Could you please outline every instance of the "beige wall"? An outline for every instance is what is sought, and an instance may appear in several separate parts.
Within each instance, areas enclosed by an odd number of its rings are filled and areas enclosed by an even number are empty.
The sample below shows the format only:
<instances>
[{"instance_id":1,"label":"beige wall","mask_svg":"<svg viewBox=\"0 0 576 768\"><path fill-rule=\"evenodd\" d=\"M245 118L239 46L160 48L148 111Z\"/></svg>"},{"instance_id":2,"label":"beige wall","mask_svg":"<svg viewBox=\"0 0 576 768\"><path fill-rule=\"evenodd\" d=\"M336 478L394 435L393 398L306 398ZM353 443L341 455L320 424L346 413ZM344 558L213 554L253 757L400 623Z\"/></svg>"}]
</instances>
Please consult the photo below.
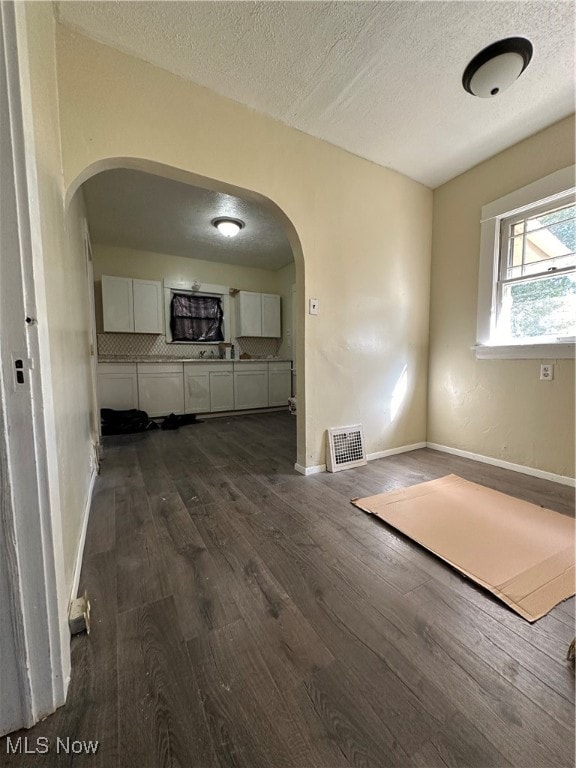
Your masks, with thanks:
<instances>
[{"instance_id":1,"label":"beige wall","mask_svg":"<svg viewBox=\"0 0 576 768\"><path fill-rule=\"evenodd\" d=\"M425 440L429 282L432 207L432 192L420 184L283 125L173 75L60 27L58 31L58 63L65 184L71 185L92 165L110 158L144 158L259 194L278 205L298 233L288 232L291 242L301 246L304 261L295 253L300 327L297 355L299 387L305 375L305 392L300 388L298 462L307 466L324 463L324 433L329 426L363 422L369 453ZM390 409L393 390L405 366L408 373L406 394L393 420ZM311 296L320 300L320 315L313 317L304 314L305 301Z\"/></svg>"},{"instance_id":2,"label":"beige wall","mask_svg":"<svg viewBox=\"0 0 576 768\"><path fill-rule=\"evenodd\" d=\"M279 351L280 356L293 359L295 347L294 342L293 303L293 287L296 281L295 264L292 263L276 272L277 280L276 292L281 295L282 327L283 334L282 341Z\"/></svg>"},{"instance_id":3,"label":"beige wall","mask_svg":"<svg viewBox=\"0 0 576 768\"><path fill-rule=\"evenodd\" d=\"M479 255L480 215L482 206L574 162L574 120L571 116L484 162L434 191L434 215L431 300L428 441L567 476L574 476L574 362L567 360L556 360L555 381L539 381L540 360L477 360L471 348L475 342Z\"/></svg>"},{"instance_id":4,"label":"beige wall","mask_svg":"<svg viewBox=\"0 0 576 768\"><path fill-rule=\"evenodd\" d=\"M285 270L268 270L202 260L193 259L177 256L137 250L97 243L93 243L96 311L96 322L97 332L102 333L102 308L101 275L110 275L151 280L183 281L191 283L195 280L199 282L264 293L281 293L282 282L281 275ZM231 302L231 337L235 338L235 307L233 297Z\"/></svg>"},{"instance_id":5,"label":"beige wall","mask_svg":"<svg viewBox=\"0 0 576 768\"><path fill-rule=\"evenodd\" d=\"M51 3L27 3L26 16L28 36L34 135L41 219L41 244L45 277L57 449L65 570L68 593L71 587L90 478L91 419L92 405L89 352L88 283L83 249L82 220L84 213L81 193L75 196L66 216L64 212L64 192L60 146L55 53L55 26Z\"/></svg>"}]
</instances>

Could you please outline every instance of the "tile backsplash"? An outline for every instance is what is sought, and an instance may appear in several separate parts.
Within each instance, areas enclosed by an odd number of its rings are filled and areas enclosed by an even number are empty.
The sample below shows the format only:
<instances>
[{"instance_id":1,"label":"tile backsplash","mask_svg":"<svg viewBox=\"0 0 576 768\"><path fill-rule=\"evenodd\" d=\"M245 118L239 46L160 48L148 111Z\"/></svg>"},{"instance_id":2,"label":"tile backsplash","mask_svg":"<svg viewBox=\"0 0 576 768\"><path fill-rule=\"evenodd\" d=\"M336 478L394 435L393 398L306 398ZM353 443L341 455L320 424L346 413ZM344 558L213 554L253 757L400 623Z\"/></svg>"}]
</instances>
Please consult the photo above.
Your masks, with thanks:
<instances>
[{"instance_id":1,"label":"tile backsplash","mask_svg":"<svg viewBox=\"0 0 576 768\"><path fill-rule=\"evenodd\" d=\"M183 358L181 357L199 358L202 351L210 355L211 351L218 353L218 348L213 345L167 343L165 336L161 335L126 333L103 333L97 335L98 355L104 357L118 356L129 357L161 356ZM262 338L242 337L236 339L236 355L237 359L243 351L253 357L277 356L281 340L274 338Z\"/></svg>"}]
</instances>

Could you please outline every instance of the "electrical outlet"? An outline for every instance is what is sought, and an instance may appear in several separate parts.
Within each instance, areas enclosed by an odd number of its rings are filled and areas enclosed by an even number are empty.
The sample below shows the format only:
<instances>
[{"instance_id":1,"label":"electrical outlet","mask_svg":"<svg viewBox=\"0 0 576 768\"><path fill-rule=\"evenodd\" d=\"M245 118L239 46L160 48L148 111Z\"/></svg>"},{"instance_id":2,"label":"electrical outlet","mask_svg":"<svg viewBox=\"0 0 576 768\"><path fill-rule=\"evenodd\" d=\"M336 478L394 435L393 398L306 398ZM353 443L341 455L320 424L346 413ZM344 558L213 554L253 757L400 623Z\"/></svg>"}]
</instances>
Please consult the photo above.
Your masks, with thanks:
<instances>
[{"instance_id":1,"label":"electrical outlet","mask_svg":"<svg viewBox=\"0 0 576 768\"><path fill-rule=\"evenodd\" d=\"M318 299L311 299L313 298L309 299L309 314L312 315L318 315L319 313L319 303Z\"/></svg>"},{"instance_id":2,"label":"electrical outlet","mask_svg":"<svg viewBox=\"0 0 576 768\"><path fill-rule=\"evenodd\" d=\"M554 379L554 364L544 364L540 366L540 380L550 381Z\"/></svg>"}]
</instances>

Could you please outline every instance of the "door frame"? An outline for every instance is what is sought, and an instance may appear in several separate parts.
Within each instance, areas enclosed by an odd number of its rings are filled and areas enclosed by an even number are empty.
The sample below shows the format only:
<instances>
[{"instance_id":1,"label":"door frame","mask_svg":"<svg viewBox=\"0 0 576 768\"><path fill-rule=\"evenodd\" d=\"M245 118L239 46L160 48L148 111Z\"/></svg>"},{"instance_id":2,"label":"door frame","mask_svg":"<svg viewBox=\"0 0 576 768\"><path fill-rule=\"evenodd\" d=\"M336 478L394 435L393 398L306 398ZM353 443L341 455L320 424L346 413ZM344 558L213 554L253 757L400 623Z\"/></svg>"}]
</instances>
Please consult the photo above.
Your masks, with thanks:
<instances>
[{"instance_id":1,"label":"door frame","mask_svg":"<svg viewBox=\"0 0 576 768\"><path fill-rule=\"evenodd\" d=\"M64 703L70 675L70 637L67 620L68 598L65 579L60 510L59 478L43 261L40 201L36 167L26 29L25 4L0 0L0 122L2 177L2 228L0 232L0 455L0 538L5 556L0 614L0 644L11 649L11 655L0 655L0 678L4 692L0 700L0 734L32 725ZM22 383L18 383L16 360L22 361Z\"/></svg>"}]
</instances>

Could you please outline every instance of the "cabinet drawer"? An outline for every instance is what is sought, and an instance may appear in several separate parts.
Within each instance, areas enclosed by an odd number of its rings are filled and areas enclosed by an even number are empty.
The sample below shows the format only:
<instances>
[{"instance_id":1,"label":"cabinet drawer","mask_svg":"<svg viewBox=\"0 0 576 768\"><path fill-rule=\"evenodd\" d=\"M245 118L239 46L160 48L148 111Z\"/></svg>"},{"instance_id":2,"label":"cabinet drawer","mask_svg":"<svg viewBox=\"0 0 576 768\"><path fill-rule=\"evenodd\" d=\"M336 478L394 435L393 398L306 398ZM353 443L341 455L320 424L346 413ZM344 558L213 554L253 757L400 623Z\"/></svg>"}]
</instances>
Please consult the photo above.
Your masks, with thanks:
<instances>
[{"instance_id":1,"label":"cabinet drawer","mask_svg":"<svg viewBox=\"0 0 576 768\"><path fill-rule=\"evenodd\" d=\"M279 361L275 362L269 362L269 368L270 372L277 371L290 371L292 365L291 361Z\"/></svg>"},{"instance_id":2,"label":"cabinet drawer","mask_svg":"<svg viewBox=\"0 0 576 768\"><path fill-rule=\"evenodd\" d=\"M178 374L182 375L183 369L182 363L138 363L138 374Z\"/></svg>"},{"instance_id":3,"label":"cabinet drawer","mask_svg":"<svg viewBox=\"0 0 576 768\"><path fill-rule=\"evenodd\" d=\"M212 362L194 361L192 362L185 362L184 367L185 373L204 372L212 373L213 372L233 372L233 362L224 362L220 363Z\"/></svg>"},{"instance_id":4,"label":"cabinet drawer","mask_svg":"<svg viewBox=\"0 0 576 768\"><path fill-rule=\"evenodd\" d=\"M238 362L234 364L234 373L243 372L247 372L268 371L268 363L266 362L259 363L253 362Z\"/></svg>"},{"instance_id":5,"label":"cabinet drawer","mask_svg":"<svg viewBox=\"0 0 576 768\"><path fill-rule=\"evenodd\" d=\"M136 374L137 370L136 363L98 363L97 368L97 375L106 374Z\"/></svg>"}]
</instances>

